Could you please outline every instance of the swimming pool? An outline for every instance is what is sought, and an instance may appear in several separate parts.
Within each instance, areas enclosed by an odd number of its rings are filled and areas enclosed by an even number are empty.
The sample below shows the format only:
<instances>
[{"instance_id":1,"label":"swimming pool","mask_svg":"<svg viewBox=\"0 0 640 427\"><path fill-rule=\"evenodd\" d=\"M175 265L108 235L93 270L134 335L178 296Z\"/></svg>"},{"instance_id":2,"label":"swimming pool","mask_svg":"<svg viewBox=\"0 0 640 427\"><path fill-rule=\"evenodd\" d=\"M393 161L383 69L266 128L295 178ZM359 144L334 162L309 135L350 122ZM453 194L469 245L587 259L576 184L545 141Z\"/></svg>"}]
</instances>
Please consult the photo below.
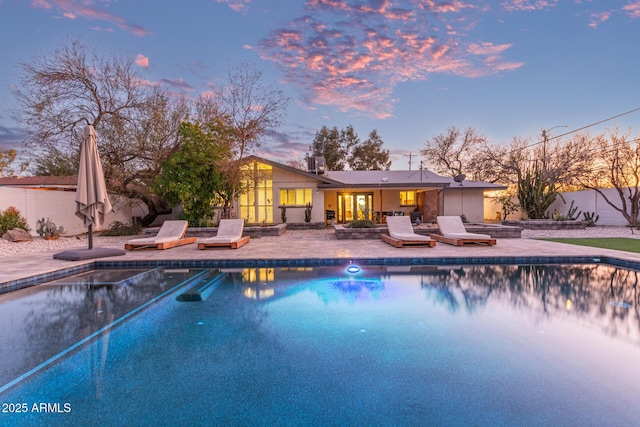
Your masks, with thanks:
<instances>
[{"instance_id":1,"label":"swimming pool","mask_svg":"<svg viewBox=\"0 0 640 427\"><path fill-rule=\"evenodd\" d=\"M637 271L600 264L578 265L362 265L359 273L346 273L346 266L265 266L222 268L161 268L119 271L91 272L78 279L63 278L52 284L27 289L39 296L30 316L56 321L31 325L30 348L49 348L63 339L53 331L65 324L65 337L84 326L85 333L70 340L87 340L83 345L58 344L72 350L0 392L1 424L94 425L416 425L629 425L637 423L640 409L635 401L640 389L640 322ZM16 298L0 305L0 311L30 313ZM127 319L111 327L105 319L117 322L123 316Z\"/></svg>"}]
</instances>

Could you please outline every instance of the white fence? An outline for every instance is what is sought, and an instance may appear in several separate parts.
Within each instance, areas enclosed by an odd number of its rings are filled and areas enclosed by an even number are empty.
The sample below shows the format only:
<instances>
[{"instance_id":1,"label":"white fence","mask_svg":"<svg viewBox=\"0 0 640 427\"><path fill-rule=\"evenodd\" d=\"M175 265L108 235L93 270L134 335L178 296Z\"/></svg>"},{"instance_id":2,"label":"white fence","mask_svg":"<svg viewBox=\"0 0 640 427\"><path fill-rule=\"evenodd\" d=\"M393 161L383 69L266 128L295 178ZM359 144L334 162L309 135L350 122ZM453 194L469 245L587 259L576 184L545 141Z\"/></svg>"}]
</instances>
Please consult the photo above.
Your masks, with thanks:
<instances>
[{"instance_id":1,"label":"white fence","mask_svg":"<svg viewBox=\"0 0 640 427\"><path fill-rule=\"evenodd\" d=\"M566 192L561 193L564 199L558 197L554 203L550 207L548 212L552 213L557 209L561 214L566 215L573 200L573 206L577 208L576 215L580 212L592 212L600 216L597 225L612 226L626 226L627 222L623 216L611 206L606 201L603 196L593 190L586 190L582 191ZM485 198L484 208L485 214L485 219L495 219L496 213L501 212L502 208L501 203L494 203L495 198ZM621 206L621 202L616 189L611 188L602 190L609 200L613 202L616 206ZM520 219L520 213L516 212L508 216L508 219ZM583 219L582 213L577 219Z\"/></svg>"},{"instance_id":2,"label":"white fence","mask_svg":"<svg viewBox=\"0 0 640 427\"><path fill-rule=\"evenodd\" d=\"M0 187L0 212L12 206L18 209L29 225L32 235L36 235L36 220L43 218L48 218L58 226L64 226L67 235L85 234L86 230L81 219L75 216L75 191L49 190L30 189L7 187ZM130 225L133 216L144 216L146 207L138 201L116 196L110 194L110 199L115 211L106 215L105 221L101 229L107 228L112 221L119 221Z\"/></svg>"}]
</instances>

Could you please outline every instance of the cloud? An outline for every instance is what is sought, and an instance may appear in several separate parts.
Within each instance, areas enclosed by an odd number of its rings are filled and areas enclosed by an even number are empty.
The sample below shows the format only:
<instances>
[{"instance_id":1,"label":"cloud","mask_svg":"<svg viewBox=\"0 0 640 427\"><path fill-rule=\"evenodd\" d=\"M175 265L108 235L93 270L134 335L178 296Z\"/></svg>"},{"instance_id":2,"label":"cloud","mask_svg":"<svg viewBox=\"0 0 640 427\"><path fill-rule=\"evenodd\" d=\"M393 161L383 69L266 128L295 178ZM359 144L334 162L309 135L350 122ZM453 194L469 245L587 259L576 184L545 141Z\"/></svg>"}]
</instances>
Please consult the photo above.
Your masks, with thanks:
<instances>
[{"instance_id":1,"label":"cloud","mask_svg":"<svg viewBox=\"0 0 640 427\"><path fill-rule=\"evenodd\" d=\"M528 11L543 10L551 8L557 5L559 0L509 0L502 3L503 8L508 11Z\"/></svg>"},{"instance_id":2,"label":"cloud","mask_svg":"<svg viewBox=\"0 0 640 427\"><path fill-rule=\"evenodd\" d=\"M135 61L136 65L141 66L139 67L145 68L149 67L149 58L141 54L138 54L136 57Z\"/></svg>"},{"instance_id":3,"label":"cloud","mask_svg":"<svg viewBox=\"0 0 640 427\"><path fill-rule=\"evenodd\" d=\"M164 78L159 81L162 83L177 89L190 91L194 90L194 87L181 78L175 79L170 79Z\"/></svg>"},{"instance_id":4,"label":"cloud","mask_svg":"<svg viewBox=\"0 0 640 427\"><path fill-rule=\"evenodd\" d=\"M25 129L14 127L10 127L0 126L0 150L4 150L13 149L19 150L23 141L27 139L28 133Z\"/></svg>"},{"instance_id":5,"label":"cloud","mask_svg":"<svg viewBox=\"0 0 640 427\"><path fill-rule=\"evenodd\" d=\"M393 89L401 82L426 80L431 73L445 73L468 77L479 77L519 68L523 63L505 61L502 56L512 45L479 41L465 45L466 34L474 27L478 14L486 10L472 3L457 0L437 2L433 0L307 0L302 14L292 20L287 27L274 30L255 47L263 59L272 60L284 75L284 81L299 86L303 90L302 102L335 106L341 111L364 115L376 118L386 118L393 115L394 108Z\"/></svg>"},{"instance_id":6,"label":"cloud","mask_svg":"<svg viewBox=\"0 0 640 427\"><path fill-rule=\"evenodd\" d=\"M234 10L236 12L246 12L248 9L249 5L251 2L251 0L214 0L218 3L223 3L228 5L230 9Z\"/></svg>"},{"instance_id":7,"label":"cloud","mask_svg":"<svg viewBox=\"0 0 640 427\"><path fill-rule=\"evenodd\" d=\"M640 0L636 0L632 1L622 8L622 10L628 14L631 18L640 18Z\"/></svg>"},{"instance_id":8,"label":"cloud","mask_svg":"<svg viewBox=\"0 0 640 427\"><path fill-rule=\"evenodd\" d=\"M82 18L107 22L121 29L132 33L140 37L152 34L149 30L141 26L128 23L124 18L112 14L100 8L92 6L94 2L83 0L32 0L31 7L48 10L57 9L65 18L72 19ZM107 6L112 2L109 0L102 0L101 3Z\"/></svg>"},{"instance_id":9,"label":"cloud","mask_svg":"<svg viewBox=\"0 0 640 427\"><path fill-rule=\"evenodd\" d=\"M607 12L593 13L590 15L592 19L591 20L589 24L590 27L595 28L601 23L605 22L610 19L610 18L612 14L610 11L605 11Z\"/></svg>"}]
</instances>

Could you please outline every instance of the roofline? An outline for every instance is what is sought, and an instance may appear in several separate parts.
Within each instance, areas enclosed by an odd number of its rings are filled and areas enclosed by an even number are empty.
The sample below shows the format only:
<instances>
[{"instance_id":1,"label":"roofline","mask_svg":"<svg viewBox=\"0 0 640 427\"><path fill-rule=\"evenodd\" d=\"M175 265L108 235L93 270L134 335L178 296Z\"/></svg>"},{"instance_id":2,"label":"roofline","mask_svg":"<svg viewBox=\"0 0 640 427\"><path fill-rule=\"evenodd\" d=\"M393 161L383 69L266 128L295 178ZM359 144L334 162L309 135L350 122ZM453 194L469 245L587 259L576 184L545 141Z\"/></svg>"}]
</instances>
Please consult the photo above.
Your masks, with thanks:
<instances>
[{"instance_id":1,"label":"roofline","mask_svg":"<svg viewBox=\"0 0 640 427\"><path fill-rule=\"evenodd\" d=\"M258 161L267 164L271 166L280 168L288 171L294 173L323 182L328 185L339 185L343 184L339 182L326 177L322 175L312 173L301 170L284 164L254 155L248 155L242 162Z\"/></svg>"}]
</instances>

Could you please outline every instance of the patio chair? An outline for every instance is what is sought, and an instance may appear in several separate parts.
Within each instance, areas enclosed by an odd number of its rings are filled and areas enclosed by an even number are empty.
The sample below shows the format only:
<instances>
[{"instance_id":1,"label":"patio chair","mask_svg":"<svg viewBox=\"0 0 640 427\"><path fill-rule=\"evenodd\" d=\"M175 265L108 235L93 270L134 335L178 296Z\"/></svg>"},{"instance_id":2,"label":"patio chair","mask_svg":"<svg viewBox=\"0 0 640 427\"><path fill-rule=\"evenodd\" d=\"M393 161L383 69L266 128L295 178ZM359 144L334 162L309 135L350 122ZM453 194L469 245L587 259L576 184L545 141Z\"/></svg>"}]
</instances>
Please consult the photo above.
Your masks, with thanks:
<instances>
[{"instance_id":1,"label":"patio chair","mask_svg":"<svg viewBox=\"0 0 640 427\"><path fill-rule=\"evenodd\" d=\"M402 247L408 245L425 245L431 247L436 246L436 241L427 236L416 234L413 229L409 216L388 216L386 220L389 232L389 235L381 234L380 237L384 242L396 247Z\"/></svg>"},{"instance_id":2,"label":"patio chair","mask_svg":"<svg viewBox=\"0 0 640 427\"><path fill-rule=\"evenodd\" d=\"M462 220L459 216L437 216L437 223L439 228L440 234L432 234L430 237L437 241L457 246L461 246L465 244L477 244L496 245L496 239L491 238L491 235L471 233L467 232Z\"/></svg>"},{"instance_id":3,"label":"patio chair","mask_svg":"<svg viewBox=\"0 0 640 427\"><path fill-rule=\"evenodd\" d=\"M197 239L194 237L185 237L186 231L188 226L188 222L184 220L166 220L163 224L156 236L152 237L132 239L125 243L125 250L145 249L152 248L163 250L178 246L194 243Z\"/></svg>"},{"instance_id":4,"label":"patio chair","mask_svg":"<svg viewBox=\"0 0 640 427\"><path fill-rule=\"evenodd\" d=\"M233 249L239 248L249 242L250 238L249 236L243 236L244 219L222 219L219 224L217 234L216 236L205 239L198 243L198 249L203 249L219 247L227 247Z\"/></svg>"}]
</instances>

